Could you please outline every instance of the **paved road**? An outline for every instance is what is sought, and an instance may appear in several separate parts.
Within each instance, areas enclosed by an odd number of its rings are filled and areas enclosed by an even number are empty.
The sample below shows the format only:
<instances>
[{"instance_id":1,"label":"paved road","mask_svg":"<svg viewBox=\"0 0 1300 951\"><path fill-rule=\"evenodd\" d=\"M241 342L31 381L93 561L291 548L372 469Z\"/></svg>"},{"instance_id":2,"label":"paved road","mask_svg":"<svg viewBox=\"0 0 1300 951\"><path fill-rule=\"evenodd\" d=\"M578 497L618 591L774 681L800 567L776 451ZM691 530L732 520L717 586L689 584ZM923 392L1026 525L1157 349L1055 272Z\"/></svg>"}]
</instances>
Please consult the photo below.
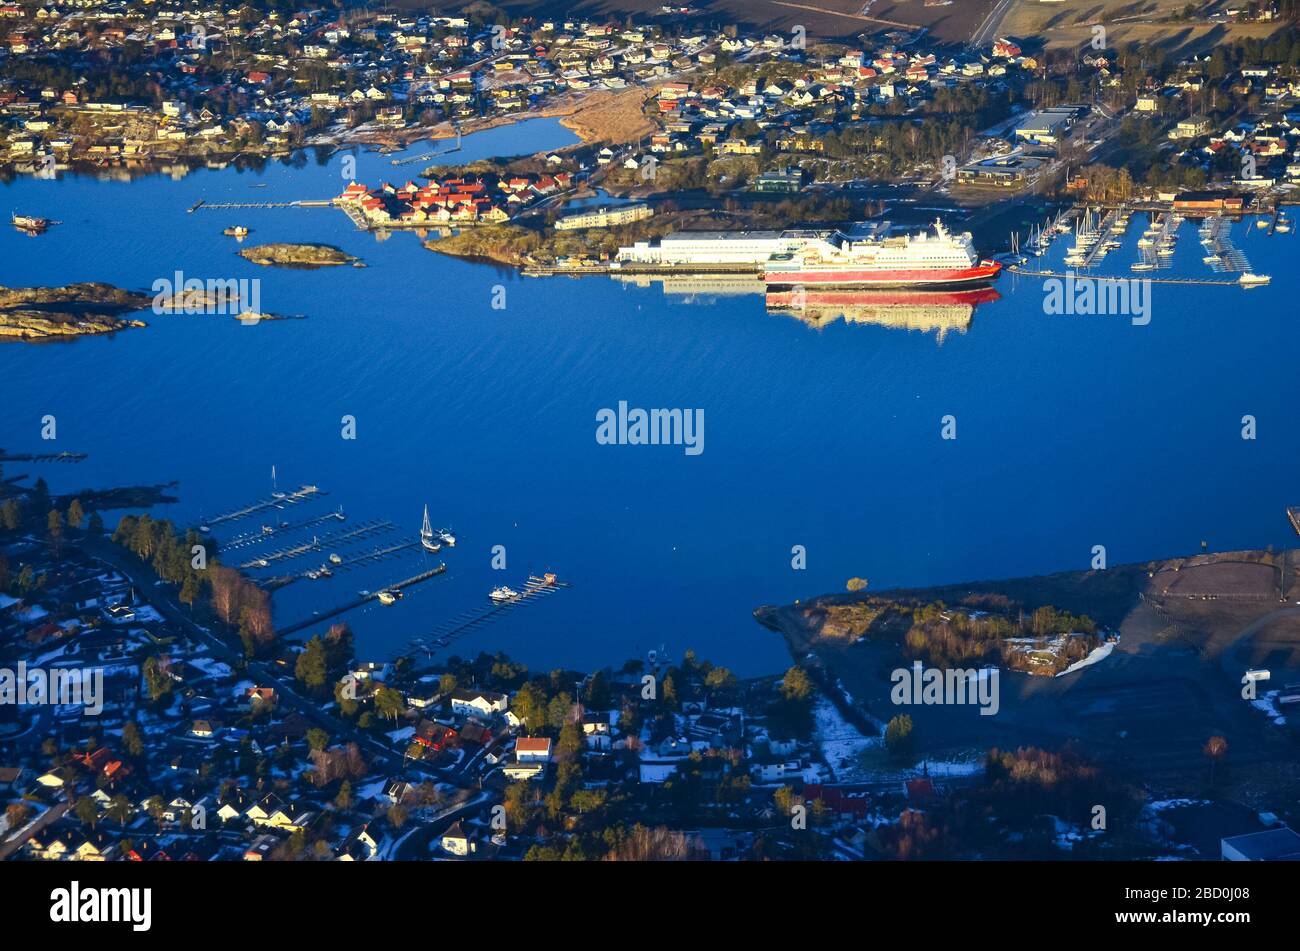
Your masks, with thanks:
<instances>
[{"instance_id":1,"label":"paved road","mask_svg":"<svg viewBox=\"0 0 1300 951\"><path fill-rule=\"evenodd\" d=\"M999 0L985 19L976 30L972 37L970 46L979 47L991 44L998 35L1002 21L1015 0Z\"/></svg>"},{"instance_id":2,"label":"paved road","mask_svg":"<svg viewBox=\"0 0 1300 951\"><path fill-rule=\"evenodd\" d=\"M0 845L0 861L6 860L30 839L53 822L62 817L70 809L70 804L66 802L60 802L50 808L17 835Z\"/></svg>"}]
</instances>

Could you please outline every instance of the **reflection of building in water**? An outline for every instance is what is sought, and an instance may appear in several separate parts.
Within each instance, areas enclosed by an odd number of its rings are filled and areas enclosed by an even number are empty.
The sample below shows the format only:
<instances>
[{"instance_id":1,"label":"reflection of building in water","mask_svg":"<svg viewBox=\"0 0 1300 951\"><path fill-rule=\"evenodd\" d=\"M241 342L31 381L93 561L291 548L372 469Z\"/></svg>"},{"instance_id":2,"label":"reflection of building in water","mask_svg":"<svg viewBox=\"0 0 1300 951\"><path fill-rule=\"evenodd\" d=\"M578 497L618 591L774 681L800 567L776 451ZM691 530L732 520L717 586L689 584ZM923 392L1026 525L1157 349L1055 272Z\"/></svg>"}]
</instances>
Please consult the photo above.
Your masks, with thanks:
<instances>
[{"instance_id":1,"label":"reflection of building in water","mask_svg":"<svg viewBox=\"0 0 1300 951\"><path fill-rule=\"evenodd\" d=\"M767 293L766 302L769 311L794 317L812 326L822 327L842 317L848 323L866 323L889 327L937 333L940 343L949 329L964 333L970 325L976 305L1001 299L996 290L985 287L945 291L792 289Z\"/></svg>"},{"instance_id":2,"label":"reflection of building in water","mask_svg":"<svg viewBox=\"0 0 1300 951\"><path fill-rule=\"evenodd\" d=\"M621 282L645 288L660 284L665 295L683 296L688 298L748 295L762 295L766 286L762 280L752 275L699 274L677 276L673 275L621 274L614 272L612 276Z\"/></svg>"}]
</instances>

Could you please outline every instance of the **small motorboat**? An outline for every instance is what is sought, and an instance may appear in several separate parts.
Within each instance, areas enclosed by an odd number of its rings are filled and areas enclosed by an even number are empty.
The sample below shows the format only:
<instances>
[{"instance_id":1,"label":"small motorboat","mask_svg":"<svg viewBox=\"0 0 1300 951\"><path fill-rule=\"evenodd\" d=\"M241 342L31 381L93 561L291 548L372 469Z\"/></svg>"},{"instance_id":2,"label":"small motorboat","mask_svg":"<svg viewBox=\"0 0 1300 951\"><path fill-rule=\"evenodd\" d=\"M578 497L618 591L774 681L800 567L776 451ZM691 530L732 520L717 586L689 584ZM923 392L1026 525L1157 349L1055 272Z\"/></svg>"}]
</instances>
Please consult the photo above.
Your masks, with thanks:
<instances>
[{"instance_id":1,"label":"small motorboat","mask_svg":"<svg viewBox=\"0 0 1300 951\"><path fill-rule=\"evenodd\" d=\"M45 232L51 223L47 218L11 213L11 224L16 228L29 234L40 234Z\"/></svg>"}]
</instances>

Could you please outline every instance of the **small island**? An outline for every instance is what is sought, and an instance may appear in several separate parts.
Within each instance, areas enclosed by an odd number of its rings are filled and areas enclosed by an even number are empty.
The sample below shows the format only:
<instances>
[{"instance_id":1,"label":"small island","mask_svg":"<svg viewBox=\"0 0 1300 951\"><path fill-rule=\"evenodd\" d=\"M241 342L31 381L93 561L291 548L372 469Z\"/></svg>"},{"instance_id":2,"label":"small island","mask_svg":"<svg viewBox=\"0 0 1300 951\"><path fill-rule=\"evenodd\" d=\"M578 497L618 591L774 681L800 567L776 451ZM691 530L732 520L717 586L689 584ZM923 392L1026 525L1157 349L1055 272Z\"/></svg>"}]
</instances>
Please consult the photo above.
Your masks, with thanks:
<instances>
[{"instance_id":1,"label":"small island","mask_svg":"<svg viewBox=\"0 0 1300 951\"><path fill-rule=\"evenodd\" d=\"M255 264L266 266L277 266L309 269L350 264L357 267L365 267L358 259L334 246L317 244L270 243L242 249L236 253Z\"/></svg>"},{"instance_id":2,"label":"small island","mask_svg":"<svg viewBox=\"0 0 1300 951\"><path fill-rule=\"evenodd\" d=\"M121 315L149 308L152 298L147 294L125 290L105 283L78 283L59 287L9 288L0 286L0 338L15 338L25 340L57 339L116 332L122 329L145 326L143 321L125 318Z\"/></svg>"}]
</instances>

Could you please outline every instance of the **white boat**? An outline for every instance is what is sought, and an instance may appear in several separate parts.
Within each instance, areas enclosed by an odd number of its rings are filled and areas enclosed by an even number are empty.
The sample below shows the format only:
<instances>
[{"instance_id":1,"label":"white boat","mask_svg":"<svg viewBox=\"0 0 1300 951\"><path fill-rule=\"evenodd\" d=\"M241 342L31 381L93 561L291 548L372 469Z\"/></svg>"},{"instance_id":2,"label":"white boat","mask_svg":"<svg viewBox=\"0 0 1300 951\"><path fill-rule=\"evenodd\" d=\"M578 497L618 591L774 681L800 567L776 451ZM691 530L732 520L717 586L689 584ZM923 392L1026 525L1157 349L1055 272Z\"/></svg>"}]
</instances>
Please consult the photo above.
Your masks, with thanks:
<instances>
[{"instance_id":1,"label":"white boat","mask_svg":"<svg viewBox=\"0 0 1300 951\"><path fill-rule=\"evenodd\" d=\"M1270 283L1271 278L1267 275L1258 275L1251 272L1245 272L1240 275L1238 279L1238 283L1244 286L1256 286Z\"/></svg>"},{"instance_id":2,"label":"white boat","mask_svg":"<svg viewBox=\"0 0 1300 951\"><path fill-rule=\"evenodd\" d=\"M338 565L342 563L342 559L340 555L336 554L332 554L329 556L329 560L333 565Z\"/></svg>"},{"instance_id":3,"label":"white boat","mask_svg":"<svg viewBox=\"0 0 1300 951\"><path fill-rule=\"evenodd\" d=\"M444 528L438 530L436 534L441 541L449 547L454 547L456 544L456 537L448 529Z\"/></svg>"},{"instance_id":4,"label":"white boat","mask_svg":"<svg viewBox=\"0 0 1300 951\"><path fill-rule=\"evenodd\" d=\"M401 597L400 592L396 592L388 590L382 590L377 593L377 598L381 604L388 605L394 604Z\"/></svg>"},{"instance_id":5,"label":"white boat","mask_svg":"<svg viewBox=\"0 0 1300 951\"><path fill-rule=\"evenodd\" d=\"M424 508L423 521L420 535L422 547L431 552L439 552L442 546L431 527L427 503Z\"/></svg>"},{"instance_id":6,"label":"white boat","mask_svg":"<svg viewBox=\"0 0 1300 951\"><path fill-rule=\"evenodd\" d=\"M501 586L492 590L489 595L490 599L496 602L501 603L507 602L519 597L519 593L506 586Z\"/></svg>"},{"instance_id":7,"label":"white boat","mask_svg":"<svg viewBox=\"0 0 1300 951\"><path fill-rule=\"evenodd\" d=\"M1220 260L1218 255L1208 255L1203 257L1203 263L1208 264L1212 264L1217 262Z\"/></svg>"},{"instance_id":8,"label":"white boat","mask_svg":"<svg viewBox=\"0 0 1300 951\"><path fill-rule=\"evenodd\" d=\"M1154 245L1154 240L1146 235L1143 235L1137 243L1140 248L1150 247Z\"/></svg>"},{"instance_id":9,"label":"white boat","mask_svg":"<svg viewBox=\"0 0 1300 951\"><path fill-rule=\"evenodd\" d=\"M1131 265L1131 270L1136 271L1147 271L1155 269L1155 265L1148 262L1136 262Z\"/></svg>"},{"instance_id":10,"label":"white boat","mask_svg":"<svg viewBox=\"0 0 1300 951\"><path fill-rule=\"evenodd\" d=\"M1258 228L1267 228L1269 225L1269 219L1265 218L1257 219L1256 224Z\"/></svg>"},{"instance_id":11,"label":"white boat","mask_svg":"<svg viewBox=\"0 0 1300 951\"><path fill-rule=\"evenodd\" d=\"M20 215L15 212L11 216L11 224L20 230L32 235L40 234L47 230L49 223L47 219L34 216Z\"/></svg>"},{"instance_id":12,"label":"white boat","mask_svg":"<svg viewBox=\"0 0 1300 951\"><path fill-rule=\"evenodd\" d=\"M1279 221L1275 227L1275 231L1279 233L1289 233L1291 226L1289 222Z\"/></svg>"}]
</instances>

